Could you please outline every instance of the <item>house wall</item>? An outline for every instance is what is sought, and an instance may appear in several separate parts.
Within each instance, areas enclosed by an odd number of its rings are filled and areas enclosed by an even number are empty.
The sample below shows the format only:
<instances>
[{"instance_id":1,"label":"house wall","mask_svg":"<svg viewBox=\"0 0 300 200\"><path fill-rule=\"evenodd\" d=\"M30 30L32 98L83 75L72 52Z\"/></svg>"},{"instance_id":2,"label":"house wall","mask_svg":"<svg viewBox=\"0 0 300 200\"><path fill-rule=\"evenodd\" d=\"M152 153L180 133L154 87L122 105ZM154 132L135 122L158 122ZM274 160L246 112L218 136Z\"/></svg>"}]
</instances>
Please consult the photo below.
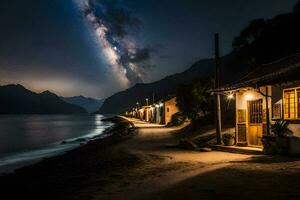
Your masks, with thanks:
<instances>
[{"instance_id":1,"label":"house wall","mask_svg":"<svg viewBox=\"0 0 300 200\"><path fill-rule=\"evenodd\" d=\"M250 90L242 90L237 93L236 94L236 108L239 109L247 109L247 101L252 100L264 99L263 100L263 109L267 108L266 107L266 100L264 96L258 92L253 89L248 89ZM266 94L266 89L265 87L261 87L260 90L262 93ZM269 92L270 97L272 93L272 90L270 86L268 86L269 88L268 90ZM269 98L268 101L270 107L268 108L271 108L271 98ZM271 111L270 112L271 114Z\"/></svg>"},{"instance_id":2,"label":"house wall","mask_svg":"<svg viewBox=\"0 0 300 200\"><path fill-rule=\"evenodd\" d=\"M274 105L274 104L279 101L283 99L283 90L286 89L291 88L300 87L300 82L296 82L296 83L287 84L279 85L272 86L272 109ZM294 132L293 133L294 136L300 137L300 120L288 120L290 124L289 125L289 129ZM282 109L282 113L281 120L283 120L283 106ZM275 119L272 120L275 121Z\"/></svg>"},{"instance_id":3,"label":"house wall","mask_svg":"<svg viewBox=\"0 0 300 200\"><path fill-rule=\"evenodd\" d=\"M236 136L237 142L239 139L239 128L237 127L245 127L246 137L246 141L248 144L248 140L249 128L248 120L249 115L247 107L248 106L247 102L251 100L257 100L262 99L263 103L262 108L263 106L263 112L266 113L266 97L261 94L262 93L266 95L266 87L262 87L259 89L261 93L256 90L249 88L250 89L244 88L240 90L240 91L236 93ZM239 110L242 110L244 113L244 117L245 121L240 123L239 118ZM271 102L271 98L268 98L269 110L269 114L270 120L272 115ZM272 92L271 86L268 86L268 95L271 96ZM265 120L266 116L264 116ZM264 124L266 123L265 121Z\"/></svg>"},{"instance_id":4,"label":"house wall","mask_svg":"<svg viewBox=\"0 0 300 200\"><path fill-rule=\"evenodd\" d=\"M176 97L173 98L169 100L164 102L164 123L167 124L172 121L172 117L175 113L179 112L179 110L176 105Z\"/></svg>"}]
</instances>

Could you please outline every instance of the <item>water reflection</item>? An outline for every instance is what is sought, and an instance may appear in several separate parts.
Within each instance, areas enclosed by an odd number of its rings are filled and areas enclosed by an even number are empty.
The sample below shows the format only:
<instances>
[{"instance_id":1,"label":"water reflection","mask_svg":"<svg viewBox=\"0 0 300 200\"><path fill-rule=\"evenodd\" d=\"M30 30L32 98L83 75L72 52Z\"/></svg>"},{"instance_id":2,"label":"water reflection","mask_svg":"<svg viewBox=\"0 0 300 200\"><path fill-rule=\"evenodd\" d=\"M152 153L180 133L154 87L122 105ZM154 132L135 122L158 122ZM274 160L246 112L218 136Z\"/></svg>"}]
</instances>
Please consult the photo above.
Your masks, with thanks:
<instances>
[{"instance_id":1,"label":"water reflection","mask_svg":"<svg viewBox=\"0 0 300 200\"><path fill-rule=\"evenodd\" d=\"M100 121L105 117L101 115L30 115L2 115L0 118L0 162L4 157L20 155L25 152L36 151L48 148L57 148L58 145L61 145L61 142L78 138L87 138L99 135L107 128L112 125L110 122L106 122Z\"/></svg>"}]
</instances>

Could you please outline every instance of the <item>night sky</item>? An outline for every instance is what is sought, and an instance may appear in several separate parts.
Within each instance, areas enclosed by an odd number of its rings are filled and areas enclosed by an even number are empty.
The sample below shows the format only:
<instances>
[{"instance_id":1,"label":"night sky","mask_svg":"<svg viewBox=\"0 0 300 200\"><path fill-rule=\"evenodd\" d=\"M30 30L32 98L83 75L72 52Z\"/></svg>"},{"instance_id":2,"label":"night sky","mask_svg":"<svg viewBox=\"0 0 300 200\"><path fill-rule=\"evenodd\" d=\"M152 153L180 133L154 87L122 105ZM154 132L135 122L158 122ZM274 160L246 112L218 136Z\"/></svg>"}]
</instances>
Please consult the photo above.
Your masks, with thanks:
<instances>
[{"instance_id":1,"label":"night sky","mask_svg":"<svg viewBox=\"0 0 300 200\"><path fill-rule=\"evenodd\" d=\"M246 26L250 20L257 18L270 18L281 13L290 12L298 0L156 0L27 0L0 0L0 21L1 25L0 38L0 84L19 83L32 90L39 92L49 90L63 96L83 95L99 98L106 97L118 91L128 88L138 82L148 82L158 80L167 75L183 71L198 59L213 57L213 34L218 31L221 35L222 55L230 52L232 39L239 34L240 30Z\"/></svg>"}]
</instances>

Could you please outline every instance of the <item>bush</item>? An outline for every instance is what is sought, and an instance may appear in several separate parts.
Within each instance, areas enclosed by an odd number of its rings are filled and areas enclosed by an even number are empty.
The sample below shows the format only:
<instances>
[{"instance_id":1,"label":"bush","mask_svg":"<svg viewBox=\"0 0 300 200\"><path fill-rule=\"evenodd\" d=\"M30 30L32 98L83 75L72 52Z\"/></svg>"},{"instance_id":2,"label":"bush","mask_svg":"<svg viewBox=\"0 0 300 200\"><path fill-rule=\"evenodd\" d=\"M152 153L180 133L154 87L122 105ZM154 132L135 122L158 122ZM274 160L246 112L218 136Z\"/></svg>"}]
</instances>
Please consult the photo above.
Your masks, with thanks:
<instances>
[{"instance_id":1,"label":"bush","mask_svg":"<svg viewBox=\"0 0 300 200\"><path fill-rule=\"evenodd\" d=\"M184 123L186 119L186 118L182 113L178 112L176 113L175 113L172 117L171 121L169 125L176 126L178 126Z\"/></svg>"},{"instance_id":2,"label":"bush","mask_svg":"<svg viewBox=\"0 0 300 200\"><path fill-rule=\"evenodd\" d=\"M182 114L186 116L189 120L190 119L193 124L197 123L198 120L208 120L213 112L214 108L213 100L213 96L208 92L213 86L213 82L211 78L200 78L193 80L192 84L185 84L177 86L176 95L177 106Z\"/></svg>"},{"instance_id":3,"label":"bush","mask_svg":"<svg viewBox=\"0 0 300 200\"><path fill-rule=\"evenodd\" d=\"M288 122L286 121L280 120L282 121L276 121L275 124L271 125L271 129L273 134L279 137L284 137L292 134L292 132L288 127Z\"/></svg>"}]
</instances>

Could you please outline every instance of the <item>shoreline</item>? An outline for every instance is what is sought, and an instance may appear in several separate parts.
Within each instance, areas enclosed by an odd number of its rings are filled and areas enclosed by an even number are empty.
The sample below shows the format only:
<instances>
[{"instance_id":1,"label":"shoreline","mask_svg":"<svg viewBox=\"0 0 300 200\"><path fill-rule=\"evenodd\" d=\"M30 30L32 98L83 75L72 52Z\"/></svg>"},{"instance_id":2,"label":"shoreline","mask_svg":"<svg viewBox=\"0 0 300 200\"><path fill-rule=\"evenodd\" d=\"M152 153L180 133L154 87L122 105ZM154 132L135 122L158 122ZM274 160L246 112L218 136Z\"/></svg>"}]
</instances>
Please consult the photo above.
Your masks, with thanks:
<instances>
[{"instance_id":1,"label":"shoreline","mask_svg":"<svg viewBox=\"0 0 300 200\"><path fill-rule=\"evenodd\" d=\"M111 153L110 150L116 145L133 136L133 131L131 129L133 125L128 121L120 117L112 117L114 118L103 119L105 120L113 122L113 126L104 131L102 137L97 137L89 141L85 144L81 145L56 156L45 158L36 163L16 169L13 173L8 173L0 174L0 187L9 195L16 195L16 197L21 197L25 196L36 197L43 195L44 200L44 194L48 194L50 200L55 197L56 200L61 195L65 195L66 190L73 190L73 184L78 186L82 184L83 179L97 173L103 169L104 173L111 164L111 160L107 156ZM48 188L52 186L53 182L60 183L51 189ZM66 189L66 184L71 189ZM18 194L13 192L17 190ZM52 194L55 196L51 198Z\"/></svg>"},{"instance_id":2,"label":"shoreline","mask_svg":"<svg viewBox=\"0 0 300 200\"><path fill-rule=\"evenodd\" d=\"M103 116L103 121L105 126L101 132L96 133L83 134L81 135L63 139L60 141L53 142L45 145L39 148L34 149L30 149L9 154L1 157L0 162L0 175L8 174L12 173L16 170L24 167L33 165L46 159L62 155L70 151L81 147L87 144L91 141L101 139L108 137L109 133L115 125L113 122L115 120L111 117ZM109 119L105 121L104 119Z\"/></svg>"}]
</instances>

